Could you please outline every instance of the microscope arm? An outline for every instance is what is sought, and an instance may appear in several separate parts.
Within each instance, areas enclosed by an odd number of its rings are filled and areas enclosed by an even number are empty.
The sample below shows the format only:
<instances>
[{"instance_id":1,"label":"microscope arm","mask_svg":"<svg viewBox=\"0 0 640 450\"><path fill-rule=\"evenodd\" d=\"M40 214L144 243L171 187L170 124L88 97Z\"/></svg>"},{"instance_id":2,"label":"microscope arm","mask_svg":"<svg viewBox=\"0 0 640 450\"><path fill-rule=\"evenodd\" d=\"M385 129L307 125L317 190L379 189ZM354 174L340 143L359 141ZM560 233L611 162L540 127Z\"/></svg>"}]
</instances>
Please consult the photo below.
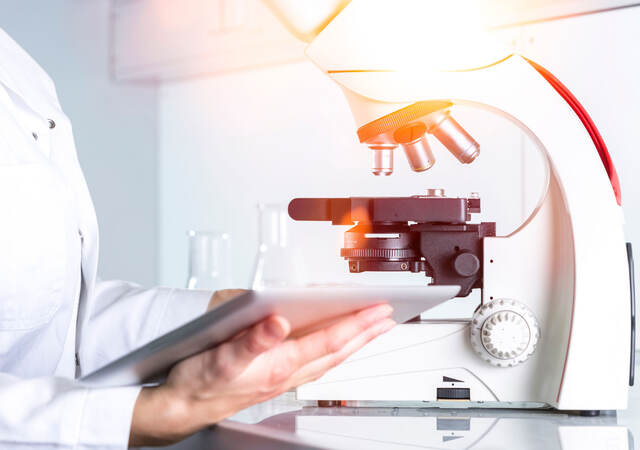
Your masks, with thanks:
<instances>
[{"instance_id":1,"label":"microscope arm","mask_svg":"<svg viewBox=\"0 0 640 450\"><path fill-rule=\"evenodd\" d=\"M589 134L601 159L611 183L618 205L621 205L621 194L620 183L618 175L606 145L595 124L586 110L565 85L546 69L540 65L530 60L525 58L551 85L573 110L579 118Z\"/></svg>"}]
</instances>

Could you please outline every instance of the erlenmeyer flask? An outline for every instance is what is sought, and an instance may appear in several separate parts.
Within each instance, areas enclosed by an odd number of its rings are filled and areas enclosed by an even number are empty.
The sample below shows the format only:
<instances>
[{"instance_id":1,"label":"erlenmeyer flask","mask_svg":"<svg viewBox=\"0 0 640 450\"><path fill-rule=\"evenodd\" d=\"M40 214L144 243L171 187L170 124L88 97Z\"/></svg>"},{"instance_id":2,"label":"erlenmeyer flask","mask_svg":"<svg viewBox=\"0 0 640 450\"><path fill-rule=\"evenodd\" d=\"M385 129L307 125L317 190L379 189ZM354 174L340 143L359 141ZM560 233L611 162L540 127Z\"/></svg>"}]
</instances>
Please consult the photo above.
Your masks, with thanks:
<instances>
[{"instance_id":1,"label":"erlenmeyer flask","mask_svg":"<svg viewBox=\"0 0 640 450\"><path fill-rule=\"evenodd\" d=\"M188 231L189 243L189 274L187 284L188 289L220 290L233 287L232 280L232 267L231 240L228 233L214 231Z\"/></svg>"},{"instance_id":2,"label":"erlenmeyer flask","mask_svg":"<svg viewBox=\"0 0 640 450\"><path fill-rule=\"evenodd\" d=\"M291 246L287 230L287 224L288 220L286 207L280 204L259 204L259 246L251 287L256 290L267 287L275 287L298 286L302 285L304 271L302 258L299 250Z\"/></svg>"}]
</instances>

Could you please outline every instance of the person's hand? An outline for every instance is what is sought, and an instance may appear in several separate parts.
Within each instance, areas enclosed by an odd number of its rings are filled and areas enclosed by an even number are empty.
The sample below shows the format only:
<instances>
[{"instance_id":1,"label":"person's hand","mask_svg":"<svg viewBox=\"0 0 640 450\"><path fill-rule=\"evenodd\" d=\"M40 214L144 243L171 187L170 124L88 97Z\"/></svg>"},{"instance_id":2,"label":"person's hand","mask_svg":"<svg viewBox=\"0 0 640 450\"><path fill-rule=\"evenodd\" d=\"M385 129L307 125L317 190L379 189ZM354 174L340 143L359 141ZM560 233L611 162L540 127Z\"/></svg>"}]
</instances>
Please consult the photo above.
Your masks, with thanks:
<instances>
[{"instance_id":1,"label":"person's hand","mask_svg":"<svg viewBox=\"0 0 640 450\"><path fill-rule=\"evenodd\" d=\"M182 361L172 369L165 384L152 388L143 388L135 405L130 436L130 445L135 446L172 443L221 420L249 406L269 399L297 386L317 379L377 336L391 329L396 324L390 317L392 309L388 304L382 304L349 315L328 327L299 338L286 340L291 330L287 320L278 316L272 316L236 336L232 340Z\"/></svg>"},{"instance_id":2,"label":"person's hand","mask_svg":"<svg viewBox=\"0 0 640 450\"><path fill-rule=\"evenodd\" d=\"M215 291L210 300L207 307L207 311L225 302L241 295L250 291L244 289L227 289Z\"/></svg>"}]
</instances>

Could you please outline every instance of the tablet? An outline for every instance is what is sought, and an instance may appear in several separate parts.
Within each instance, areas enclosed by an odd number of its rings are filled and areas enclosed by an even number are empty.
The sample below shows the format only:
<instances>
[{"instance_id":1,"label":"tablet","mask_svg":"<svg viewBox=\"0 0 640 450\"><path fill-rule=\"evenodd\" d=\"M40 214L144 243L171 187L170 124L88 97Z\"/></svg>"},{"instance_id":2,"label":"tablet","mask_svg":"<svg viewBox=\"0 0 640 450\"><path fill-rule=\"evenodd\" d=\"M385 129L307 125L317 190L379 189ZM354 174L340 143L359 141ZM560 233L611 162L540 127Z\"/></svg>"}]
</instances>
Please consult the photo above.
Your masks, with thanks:
<instances>
[{"instance_id":1,"label":"tablet","mask_svg":"<svg viewBox=\"0 0 640 450\"><path fill-rule=\"evenodd\" d=\"M456 296L460 286L331 286L329 287L273 288L246 292L219 305L195 319L95 371L80 378L80 382L86 385L98 387L135 385L162 382L171 367L181 360L224 342L243 330L272 314L279 314L288 319L294 334L318 328L343 315L387 301L394 308L393 317L397 323L402 323Z\"/></svg>"}]
</instances>

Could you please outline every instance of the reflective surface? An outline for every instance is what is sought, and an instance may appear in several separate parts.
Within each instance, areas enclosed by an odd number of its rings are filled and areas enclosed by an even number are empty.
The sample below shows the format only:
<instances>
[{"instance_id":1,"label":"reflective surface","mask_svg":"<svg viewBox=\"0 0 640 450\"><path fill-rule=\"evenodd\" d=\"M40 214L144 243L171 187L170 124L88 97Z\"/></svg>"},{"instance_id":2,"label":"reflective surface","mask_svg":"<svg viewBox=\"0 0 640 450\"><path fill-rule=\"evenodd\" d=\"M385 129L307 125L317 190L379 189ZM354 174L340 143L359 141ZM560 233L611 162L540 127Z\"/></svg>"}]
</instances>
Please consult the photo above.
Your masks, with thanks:
<instances>
[{"instance_id":1,"label":"reflective surface","mask_svg":"<svg viewBox=\"0 0 640 450\"><path fill-rule=\"evenodd\" d=\"M605 411L598 417L588 417L549 410L463 409L374 407L356 407L318 408L307 402L297 402L292 392L245 410L211 430L200 433L176 448L300 449L315 448L346 449L413 449L417 448L440 449L558 449L600 450L635 449L634 437L640 436L640 388L636 386L630 390L629 408L623 412Z\"/></svg>"},{"instance_id":2,"label":"reflective surface","mask_svg":"<svg viewBox=\"0 0 640 450\"><path fill-rule=\"evenodd\" d=\"M308 407L300 410L275 416L260 423L271 428L293 433L304 442L339 449L350 449L469 448L514 449L627 449L631 447L632 438L627 427L618 424L615 413L594 418L569 415L546 411L494 410L440 410L432 408L326 408Z\"/></svg>"}]
</instances>

